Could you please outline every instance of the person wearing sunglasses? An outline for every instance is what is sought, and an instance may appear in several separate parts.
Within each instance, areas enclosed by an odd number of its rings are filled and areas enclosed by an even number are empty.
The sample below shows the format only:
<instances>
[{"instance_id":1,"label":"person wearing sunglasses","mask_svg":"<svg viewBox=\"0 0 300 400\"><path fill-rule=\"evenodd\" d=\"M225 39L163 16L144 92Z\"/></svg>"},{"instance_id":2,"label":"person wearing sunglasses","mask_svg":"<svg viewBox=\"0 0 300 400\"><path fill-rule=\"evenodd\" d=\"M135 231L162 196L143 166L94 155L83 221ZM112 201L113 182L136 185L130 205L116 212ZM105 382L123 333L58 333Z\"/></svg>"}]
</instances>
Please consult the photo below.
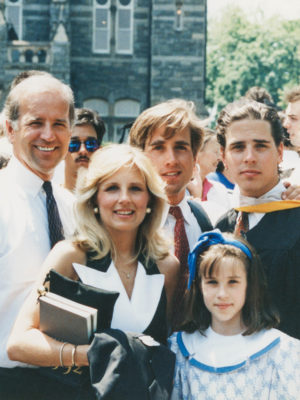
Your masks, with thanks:
<instances>
[{"instance_id":1,"label":"person wearing sunglasses","mask_svg":"<svg viewBox=\"0 0 300 400\"><path fill-rule=\"evenodd\" d=\"M78 169L82 167L86 168L88 167L91 155L99 148L101 147L102 140L105 133L105 125L97 112L87 108L80 108L75 110L75 121L69 146L68 153L65 159L65 167L64 174L65 176L64 187L72 192L74 191L77 178Z\"/></svg>"}]
</instances>

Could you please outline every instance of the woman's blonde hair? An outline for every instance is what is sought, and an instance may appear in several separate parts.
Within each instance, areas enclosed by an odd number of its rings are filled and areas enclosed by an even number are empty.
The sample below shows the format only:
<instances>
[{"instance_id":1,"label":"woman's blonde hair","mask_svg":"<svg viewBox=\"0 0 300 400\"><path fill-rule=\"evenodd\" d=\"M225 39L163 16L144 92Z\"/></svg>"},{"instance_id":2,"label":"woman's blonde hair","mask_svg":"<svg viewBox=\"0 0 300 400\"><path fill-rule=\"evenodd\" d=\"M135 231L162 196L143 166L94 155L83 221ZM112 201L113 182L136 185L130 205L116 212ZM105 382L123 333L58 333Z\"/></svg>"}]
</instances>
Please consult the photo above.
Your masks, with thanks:
<instances>
[{"instance_id":1,"label":"woman's blonde hair","mask_svg":"<svg viewBox=\"0 0 300 400\"><path fill-rule=\"evenodd\" d=\"M160 231L162 215L166 202L166 197L164 193L164 184L160 177L152 165L151 161L138 149L126 144L112 144L96 151L91 158L88 169L80 172L77 182L76 191L77 199L75 205L75 216L77 231L75 237L76 244L85 251L93 251L95 254L95 259L99 259L111 252L113 258L115 254L115 248L112 240L108 232L101 219L101 209L99 214L95 213L94 209L97 205L96 199L99 186L105 181L124 167L131 168L137 168L145 180L150 197L149 204L152 213L146 215L139 228L137 236L135 259L142 252L146 259L150 257L155 260L164 258L169 252L169 244Z\"/></svg>"}]
</instances>

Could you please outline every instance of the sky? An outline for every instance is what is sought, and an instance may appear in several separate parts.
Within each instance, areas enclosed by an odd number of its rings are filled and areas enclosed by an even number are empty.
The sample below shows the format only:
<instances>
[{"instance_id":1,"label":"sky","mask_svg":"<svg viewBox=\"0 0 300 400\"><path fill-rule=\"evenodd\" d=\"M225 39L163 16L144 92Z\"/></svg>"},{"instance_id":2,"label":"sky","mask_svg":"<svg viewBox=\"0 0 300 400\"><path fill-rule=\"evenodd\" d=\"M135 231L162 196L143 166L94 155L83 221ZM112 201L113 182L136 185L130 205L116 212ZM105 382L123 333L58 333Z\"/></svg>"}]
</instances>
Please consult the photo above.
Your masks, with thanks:
<instances>
[{"instance_id":1,"label":"sky","mask_svg":"<svg viewBox=\"0 0 300 400\"><path fill-rule=\"evenodd\" d=\"M266 17L270 17L277 14L286 19L300 19L300 0L207 0L208 18L215 16L219 16L222 11L227 5L231 4L238 5L246 11L252 13L257 13L257 10L261 9Z\"/></svg>"}]
</instances>

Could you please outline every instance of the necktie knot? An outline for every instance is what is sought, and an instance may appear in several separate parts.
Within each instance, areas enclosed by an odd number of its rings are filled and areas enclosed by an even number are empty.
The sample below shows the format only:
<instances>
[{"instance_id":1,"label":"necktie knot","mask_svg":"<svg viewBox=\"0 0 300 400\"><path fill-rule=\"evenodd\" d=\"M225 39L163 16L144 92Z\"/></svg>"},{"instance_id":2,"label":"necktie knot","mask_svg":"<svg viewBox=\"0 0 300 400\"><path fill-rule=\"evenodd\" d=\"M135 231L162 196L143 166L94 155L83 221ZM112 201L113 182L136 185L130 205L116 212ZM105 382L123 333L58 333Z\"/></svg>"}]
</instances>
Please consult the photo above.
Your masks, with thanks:
<instances>
[{"instance_id":1,"label":"necktie knot","mask_svg":"<svg viewBox=\"0 0 300 400\"><path fill-rule=\"evenodd\" d=\"M234 234L238 236L243 236L248 232L249 228L249 219L248 214L250 213L243 211L241 211L237 219L236 225L235 227Z\"/></svg>"},{"instance_id":2,"label":"necktie knot","mask_svg":"<svg viewBox=\"0 0 300 400\"><path fill-rule=\"evenodd\" d=\"M183 216L182 212L179 206L171 206L169 210L169 213L177 220L175 221L182 219L182 220L184 219Z\"/></svg>"},{"instance_id":3,"label":"necktie knot","mask_svg":"<svg viewBox=\"0 0 300 400\"><path fill-rule=\"evenodd\" d=\"M45 190L47 196L49 196L50 194L50 197L53 193L52 189L52 185L50 181L44 181L43 185L42 185L44 190Z\"/></svg>"}]
</instances>

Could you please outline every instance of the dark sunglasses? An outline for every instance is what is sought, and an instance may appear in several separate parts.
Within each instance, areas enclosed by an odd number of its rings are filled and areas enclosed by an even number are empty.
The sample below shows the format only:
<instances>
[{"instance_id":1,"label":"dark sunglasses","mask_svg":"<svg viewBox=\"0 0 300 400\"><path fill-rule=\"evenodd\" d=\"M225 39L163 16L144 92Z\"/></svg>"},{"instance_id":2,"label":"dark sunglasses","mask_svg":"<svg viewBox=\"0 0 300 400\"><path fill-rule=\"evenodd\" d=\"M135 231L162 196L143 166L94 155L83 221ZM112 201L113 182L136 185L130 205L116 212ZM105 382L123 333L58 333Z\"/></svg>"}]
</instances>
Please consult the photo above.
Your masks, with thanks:
<instances>
[{"instance_id":1,"label":"dark sunglasses","mask_svg":"<svg viewBox=\"0 0 300 400\"><path fill-rule=\"evenodd\" d=\"M71 139L69 146L69 152L73 153L74 152L78 152L80 148L82 143L84 143L85 147L88 152L92 152L96 151L99 147L99 144L96 138L87 138L86 140L82 141L78 139Z\"/></svg>"}]
</instances>

